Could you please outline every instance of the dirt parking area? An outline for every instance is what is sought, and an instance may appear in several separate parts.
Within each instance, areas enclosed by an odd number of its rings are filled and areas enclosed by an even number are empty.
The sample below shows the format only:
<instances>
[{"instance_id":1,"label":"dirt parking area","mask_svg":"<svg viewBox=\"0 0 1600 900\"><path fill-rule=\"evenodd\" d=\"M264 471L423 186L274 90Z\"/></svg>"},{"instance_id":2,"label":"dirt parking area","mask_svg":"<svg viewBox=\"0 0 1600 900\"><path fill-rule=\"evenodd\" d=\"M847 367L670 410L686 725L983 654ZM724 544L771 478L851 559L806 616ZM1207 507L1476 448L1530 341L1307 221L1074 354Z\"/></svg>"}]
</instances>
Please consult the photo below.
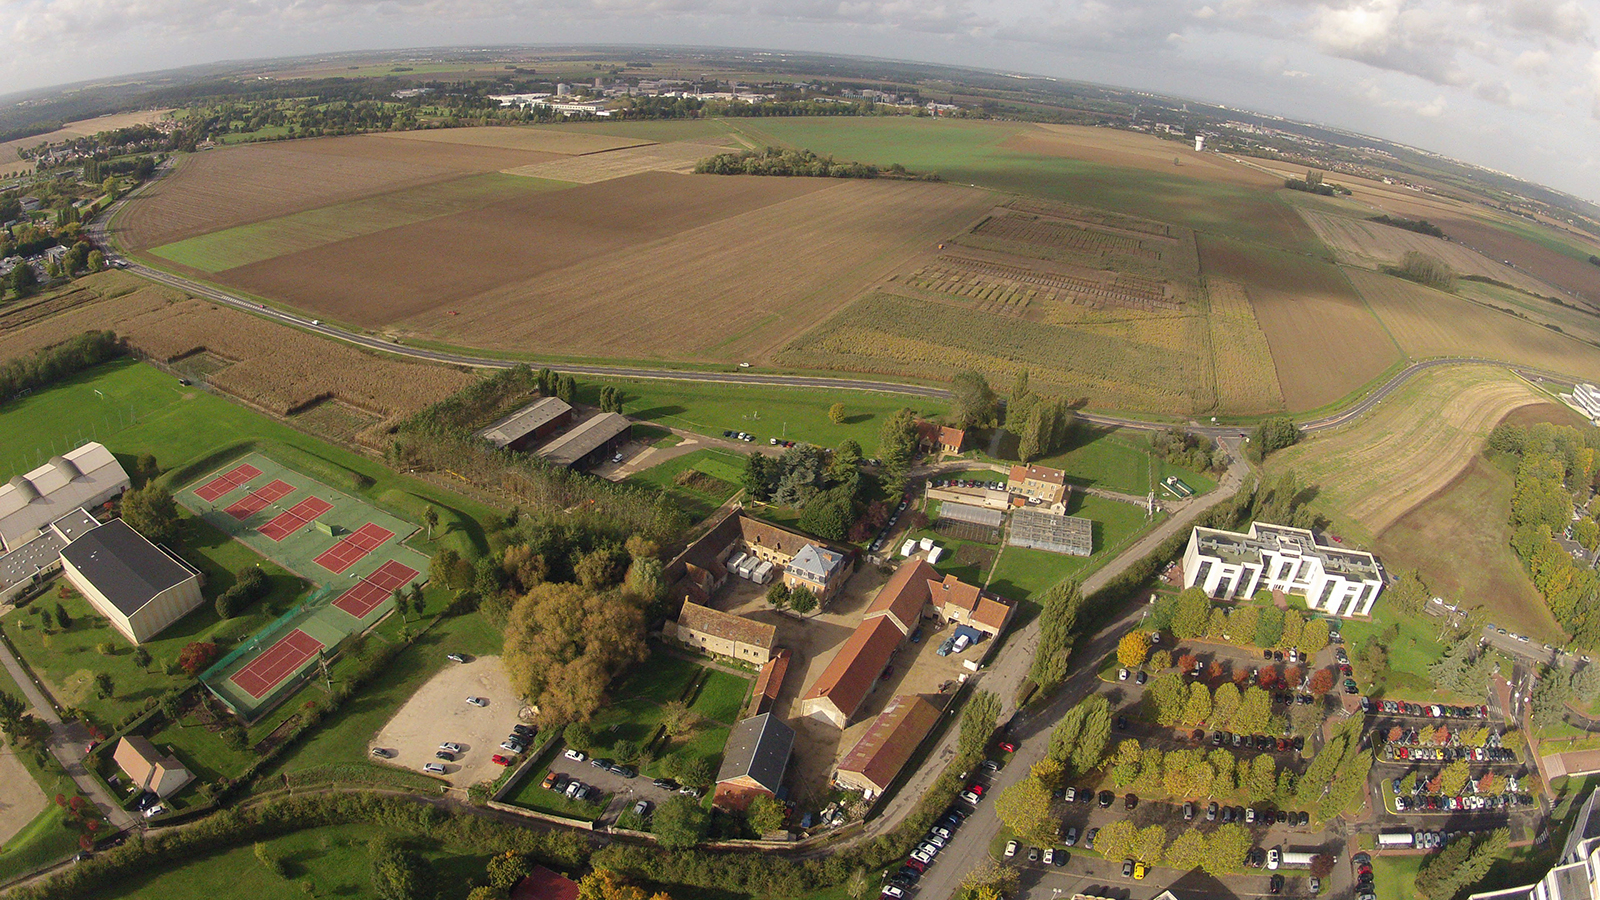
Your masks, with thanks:
<instances>
[{"instance_id":1,"label":"dirt parking area","mask_svg":"<svg viewBox=\"0 0 1600 900\"><path fill-rule=\"evenodd\" d=\"M498 777L501 767L492 762L492 755L505 753L498 747L519 721L520 704L496 656L471 658L466 664L451 664L421 687L377 735L370 747L387 749L395 754L387 763L420 772L426 763L440 761L446 770L443 779L460 788ZM444 742L458 743L462 749L454 763L435 759L435 754ZM465 702L468 696L482 697L488 705L480 707Z\"/></svg>"},{"instance_id":2,"label":"dirt parking area","mask_svg":"<svg viewBox=\"0 0 1600 900\"><path fill-rule=\"evenodd\" d=\"M29 772L16 756L11 747L0 748L0 845L9 840L36 817L46 807L47 799Z\"/></svg>"}]
</instances>

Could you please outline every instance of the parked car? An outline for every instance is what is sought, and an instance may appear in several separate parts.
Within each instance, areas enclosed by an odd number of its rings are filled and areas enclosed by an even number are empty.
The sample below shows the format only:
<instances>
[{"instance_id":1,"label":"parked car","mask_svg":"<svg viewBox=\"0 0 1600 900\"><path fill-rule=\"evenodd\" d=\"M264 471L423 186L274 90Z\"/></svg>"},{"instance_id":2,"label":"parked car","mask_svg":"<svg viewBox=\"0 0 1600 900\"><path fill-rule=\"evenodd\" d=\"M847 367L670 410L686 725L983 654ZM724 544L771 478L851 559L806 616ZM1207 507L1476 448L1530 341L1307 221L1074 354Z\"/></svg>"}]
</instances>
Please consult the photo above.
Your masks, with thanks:
<instances>
[{"instance_id":1,"label":"parked car","mask_svg":"<svg viewBox=\"0 0 1600 900\"><path fill-rule=\"evenodd\" d=\"M512 726L512 732L522 738L531 739L537 732L536 727L523 724L516 724Z\"/></svg>"},{"instance_id":2,"label":"parked car","mask_svg":"<svg viewBox=\"0 0 1600 900\"><path fill-rule=\"evenodd\" d=\"M488 706L488 702L486 698L475 696L468 696L466 699L466 703L480 708Z\"/></svg>"},{"instance_id":3,"label":"parked car","mask_svg":"<svg viewBox=\"0 0 1600 900\"><path fill-rule=\"evenodd\" d=\"M435 753L435 758L445 761L452 762L456 760L455 754L445 750L440 750Z\"/></svg>"},{"instance_id":4,"label":"parked car","mask_svg":"<svg viewBox=\"0 0 1600 900\"><path fill-rule=\"evenodd\" d=\"M548 790L553 788L558 777L558 773L552 771L547 773L541 783L541 788Z\"/></svg>"},{"instance_id":5,"label":"parked car","mask_svg":"<svg viewBox=\"0 0 1600 900\"><path fill-rule=\"evenodd\" d=\"M1076 845L1079 836L1077 827L1069 826L1066 830L1064 837L1065 846L1072 847Z\"/></svg>"},{"instance_id":6,"label":"parked car","mask_svg":"<svg viewBox=\"0 0 1600 900\"><path fill-rule=\"evenodd\" d=\"M1125 795L1124 803L1126 810L1132 810L1136 808L1139 802L1137 796L1131 792Z\"/></svg>"},{"instance_id":7,"label":"parked car","mask_svg":"<svg viewBox=\"0 0 1600 900\"><path fill-rule=\"evenodd\" d=\"M1089 829L1085 834L1084 839L1084 848L1087 850L1093 850L1095 841L1100 829L1098 827Z\"/></svg>"},{"instance_id":8,"label":"parked car","mask_svg":"<svg viewBox=\"0 0 1600 900\"><path fill-rule=\"evenodd\" d=\"M507 739L499 745L500 748L514 754L522 754L525 750L525 746L521 743L513 739Z\"/></svg>"},{"instance_id":9,"label":"parked car","mask_svg":"<svg viewBox=\"0 0 1600 900\"><path fill-rule=\"evenodd\" d=\"M1115 798L1114 792L1107 790L1102 790L1098 796L1099 804L1101 808L1110 808Z\"/></svg>"},{"instance_id":10,"label":"parked car","mask_svg":"<svg viewBox=\"0 0 1600 900\"><path fill-rule=\"evenodd\" d=\"M981 799L981 796L971 791L964 791L958 796L963 800L971 804L976 805L980 803Z\"/></svg>"},{"instance_id":11,"label":"parked car","mask_svg":"<svg viewBox=\"0 0 1600 900\"><path fill-rule=\"evenodd\" d=\"M442 775L446 773L445 767L438 763L431 762L424 765L424 771L431 774Z\"/></svg>"},{"instance_id":12,"label":"parked car","mask_svg":"<svg viewBox=\"0 0 1600 900\"><path fill-rule=\"evenodd\" d=\"M1123 877L1133 877L1135 863L1133 859L1125 859L1122 869L1122 873Z\"/></svg>"},{"instance_id":13,"label":"parked car","mask_svg":"<svg viewBox=\"0 0 1600 900\"><path fill-rule=\"evenodd\" d=\"M491 757L491 761L495 764L502 766L509 766L513 764L514 760L501 754L496 754Z\"/></svg>"},{"instance_id":14,"label":"parked car","mask_svg":"<svg viewBox=\"0 0 1600 900\"><path fill-rule=\"evenodd\" d=\"M370 753L374 757L384 759L391 759L396 756L396 752L391 749L378 747L373 747Z\"/></svg>"},{"instance_id":15,"label":"parked car","mask_svg":"<svg viewBox=\"0 0 1600 900\"><path fill-rule=\"evenodd\" d=\"M462 664L466 663L469 659L465 656L458 653L447 654L447 660Z\"/></svg>"},{"instance_id":16,"label":"parked car","mask_svg":"<svg viewBox=\"0 0 1600 900\"><path fill-rule=\"evenodd\" d=\"M445 742L440 744L439 749L450 753L457 754L462 753L462 746L455 742Z\"/></svg>"},{"instance_id":17,"label":"parked car","mask_svg":"<svg viewBox=\"0 0 1600 900\"><path fill-rule=\"evenodd\" d=\"M632 809L635 816L642 818L648 817L652 809L652 805L650 801L646 800L639 800Z\"/></svg>"},{"instance_id":18,"label":"parked car","mask_svg":"<svg viewBox=\"0 0 1600 900\"><path fill-rule=\"evenodd\" d=\"M582 763L588 757L581 751L569 748L564 751L563 756L567 759Z\"/></svg>"}]
</instances>

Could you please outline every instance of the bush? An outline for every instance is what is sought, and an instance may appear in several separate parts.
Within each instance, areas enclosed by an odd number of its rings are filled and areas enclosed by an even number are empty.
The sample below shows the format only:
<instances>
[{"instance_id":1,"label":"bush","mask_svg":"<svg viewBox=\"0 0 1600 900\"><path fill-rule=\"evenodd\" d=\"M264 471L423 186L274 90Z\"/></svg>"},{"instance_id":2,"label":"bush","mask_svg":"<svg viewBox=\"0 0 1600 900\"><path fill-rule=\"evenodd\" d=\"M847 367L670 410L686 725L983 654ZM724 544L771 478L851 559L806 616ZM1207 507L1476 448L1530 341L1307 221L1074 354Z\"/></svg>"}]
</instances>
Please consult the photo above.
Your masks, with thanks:
<instances>
[{"instance_id":1,"label":"bush","mask_svg":"<svg viewBox=\"0 0 1600 900\"><path fill-rule=\"evenodd\" d=\"M1407 251L1402 257L1397 267L1386 267L1385 271L1392 275L1414 281L1426 286L1453 293L1457 285L1457 275L1451 267L1441 260L1417 251Z\"/></svg>"}]
</instances>

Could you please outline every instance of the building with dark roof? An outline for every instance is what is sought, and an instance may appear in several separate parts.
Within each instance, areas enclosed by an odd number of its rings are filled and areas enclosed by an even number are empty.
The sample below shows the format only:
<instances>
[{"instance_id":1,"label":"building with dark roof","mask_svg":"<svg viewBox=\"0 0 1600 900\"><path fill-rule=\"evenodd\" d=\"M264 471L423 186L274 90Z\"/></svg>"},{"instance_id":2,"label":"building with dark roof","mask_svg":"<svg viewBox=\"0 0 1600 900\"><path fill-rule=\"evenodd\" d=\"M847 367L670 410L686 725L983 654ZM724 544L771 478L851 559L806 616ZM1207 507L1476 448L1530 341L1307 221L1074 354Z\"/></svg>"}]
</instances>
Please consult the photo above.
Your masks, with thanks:
<instances>
[{"instance_id":1,"label":"building with dark roof","mask_svg":"<svg viewBox=\"0 0 1600 900\"><path fill-rule=\"evenodd\" d=\"M744 809L759 795L775 796L781 788L796 736L788 725L771 712L741 720L732 730L724 749L724 758L718 773L713 803L725 809Z\"/></svg>"},{"instance_id":2,"label":"building with dark roof","mask_svg":"<svg viewBox=\"0 0 1600 900\"><path fill-rule=\"evenodd\" d=\"M842 729L855 716L905 635L891 617L880 615L864 619L847 639L809 690L802 696L800 710L802 715L820 718Z\"/></svg>"},{"instance_id":3,"label":"building with dark roof","mask_svg":"<svg viewBox=\"0 0 1600 900\"><path fill-rule=\"evenodd\" d=\"M868 727L866 732L840 762L836 772L836 780L845 787L863 791L869 799L886 791L912 754L938 721L942 713L941 707L926 695L904 694L896 697Z\"/></svg>"},{"instance_id":4,"label":"building with dark roof","mask_svg":"<svg viewBox=\"0 0 1600 900\"><path fill-rule=\"evenodd\" d=\"M478 435L497 448L521 451L529 449L552 436L573 419L573 409L567 402L555 397L542 397L531 404L505 417L480 431Z\"/></svg>"},{"instance_id":5,"label":"building with dark roof","mask_svg":"<svg viewBox=\"0 0 1600 900\"><path fill-rule=\"evenodd\" d=\"M61 568L61 550L77 537L101 524L84 509L78 508L50 523L34 538L0 555L0 603L7 602Z\"/></svg>"},{"instance_id":6,"label":"building with dark roof","mask_svg":"<svg viewBox=\"0 0 1600 900\"><path fill-rule=\"evenodd\" d=\"M145 538L119 518L84 533L61 550L62 569L68 580L121 634L136 644L150 639L202 603L200 571Z\"/></svg>"},{"instance_id":7,"label":"building with dark roof","mask_svg":"<svg viewBox=\"0 0 1600 900\"><path fill-rule=\"evenodd\" d=\"M631 429L631 420L617 413L608 412L592 416L538 450L538 455L555 465L568 468L587 469L604 461L628 441Z\"/></svg>"},{"instance_id":8,"label":"building with dark roof","mask_svg":"<svg viewBox=\"0 0 1600 900\"><path fill-rule=\"evenodd\" d=\"M764 664L770 659L776 643L776 627L747 617L724 612L691 601L685 602L676 623L676 632L679 640L710 653L756 664Z\"/></svg>"}]
</instances>

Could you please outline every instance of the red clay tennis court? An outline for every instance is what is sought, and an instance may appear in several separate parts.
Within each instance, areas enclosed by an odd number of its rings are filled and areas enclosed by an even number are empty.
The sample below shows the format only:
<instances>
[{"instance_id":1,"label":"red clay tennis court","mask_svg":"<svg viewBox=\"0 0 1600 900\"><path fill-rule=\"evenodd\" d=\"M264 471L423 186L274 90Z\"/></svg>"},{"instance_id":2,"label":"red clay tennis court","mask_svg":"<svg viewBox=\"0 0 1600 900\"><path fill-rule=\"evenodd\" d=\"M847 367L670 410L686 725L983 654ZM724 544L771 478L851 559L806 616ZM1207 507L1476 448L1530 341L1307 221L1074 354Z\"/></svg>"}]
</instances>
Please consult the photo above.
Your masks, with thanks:
<instances>
[{"instance_id":1,"label":"red clay tennis court","mask_svg":"<svg viewBox=\"0 0 1600 900\"><path fill-rule=\"evenodd\" d=\"M358 619L363 619L374 609L393 594L394 590L410 583L419 573L415 570L396 561L387 561L359 584L334 601L333 605Z\"/></svg>"},{"instance_id":2,"label":"red clay tennis court","mask_svg":"<svg viewBox=\"0 0 1600 900\"><path fill-rule=\"evenodd\" d=\"M262 653L254 660L233 675L230 680L254 699L260 699L288 678L313 656L325 646L301 630L296 629Z\"/></svg>"},{"instance_id":3,"label":"red clay tennis court","mask_svg":"<svg viewBox=\"0 0 1600 900\"><path fill-rule=\"evenodd\" d=\"M210 504L263 473L251 464L242 464L221 475L195 490L196 496Z\"/></svg>"},{"instance_id":4,"label":"red clay tennis court","mask_svg":"<svg viewBox=\"0 0 1600 900\"><path fill-rule=\"evenodd\" d=\"M275 542L279 542L302 527L333 508L332 504L319 497L308 497L262 526L258 530L264 536Z\"/></svg>"},{"instance_id":5,"label":"red clay tennis court","mask_svg":"<svg viewBox=\"0 0 1600 900\"><path fill-rule=\"evenodd\" d=\"M275 480L226 508L226 512L238 520L244 520L277 500L294 492L295 487L281 480Z\"/></svg>"},{"instance_id":6,"label":"red clay tennis court","mask_svg":"<svg viewBox=\"0 0 1600 900\"><path fill-rule=\"evenodd\" d=\"M395 534L373 523L368 523L332 547L315 558L314 562L331 572L341 573L374 550Z\"/></svg>"}]
</instances>

